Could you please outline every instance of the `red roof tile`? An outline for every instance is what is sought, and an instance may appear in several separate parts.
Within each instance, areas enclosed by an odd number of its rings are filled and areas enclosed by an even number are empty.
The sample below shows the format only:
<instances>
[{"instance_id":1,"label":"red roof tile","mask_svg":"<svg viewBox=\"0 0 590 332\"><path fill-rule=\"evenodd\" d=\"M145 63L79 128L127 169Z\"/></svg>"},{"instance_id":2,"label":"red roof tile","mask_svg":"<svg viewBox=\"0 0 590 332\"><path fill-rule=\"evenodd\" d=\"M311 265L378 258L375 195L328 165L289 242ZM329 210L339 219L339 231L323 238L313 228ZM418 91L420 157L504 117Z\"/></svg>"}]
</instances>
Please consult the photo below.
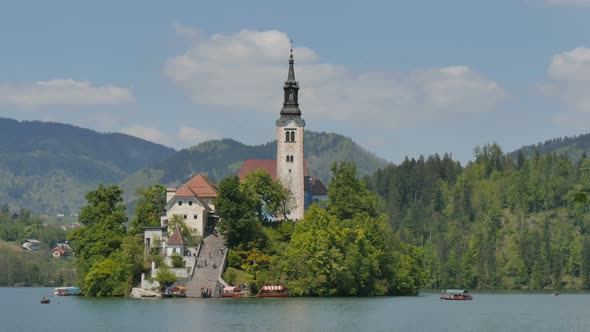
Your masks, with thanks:
<instances>
[{"instance_id":1,"label":"red roof tile","mask_svg":"<svg viewBox=\"0 0 590 332\"><path fill-rule=\"evenodd\" d=\"M237 176L238 176L241 181L247 174L259 169L263 169L267 171L270 175L272 179L276 179L277 175L276 167L277 162L273 159L250 159L246 160L238 172ZM304 176L307 176L307 162L308 161L304 160Z\"/></svg>"},{"instance_id":2,"label":"red roof tile","mask_svg":"<svg viewBox=\"0 0 590 332\"><path fill-rule=\"evenodd\" d=\"M276 177L276 160L268 159L250 159L246 160L238 172L237 176L238 176L240 180L248 174L254 171L260 169L265 169L274 180Z\"/></svg>"},{"instance_id":3,"label":"red roof tile","mask_svg":"<svg viewBox=\"0 0 590 332\"><path fill-rule=\"evenodd\" d=\"M198 196L202 198L213 198L217 197L218 188L217 184L202 174L199 173L184 184L188 187L188 188Z\"/></svg>"},{"instance_id":4,"label":"red roof tile","mask_svg":"<svg viewBox=\"0 0 590 332\"><path fill-rule=\"evenodd\" d=\"M184 245L184 242L181 235L179 226L177 227L172 234L168 240L166 244L169 245Z\"/></svg>"},{"instance_id":5,"label":"red roof tile","mask_svg":"<svg viewBox=\"0 0 590 332\"><path fill-rule=\"evenodd\" d=\"M55 246L57 247L53 248L52 253L56 252L56 251L60 253L60 255L64 255L65 251L62 247L58 246Z\"/></svg>"},{"instance_id":6,"label":"red roof tile","mask_svg":"<svg viewBox=\"0 0 590 332\"><path fill-rule=\"evenodd\" d=\"M195 197L196 195L190 188L185 185L181 185L180 187L176 189L175 194L175 196L186 197Z\"/></svg>"}]
</instances>

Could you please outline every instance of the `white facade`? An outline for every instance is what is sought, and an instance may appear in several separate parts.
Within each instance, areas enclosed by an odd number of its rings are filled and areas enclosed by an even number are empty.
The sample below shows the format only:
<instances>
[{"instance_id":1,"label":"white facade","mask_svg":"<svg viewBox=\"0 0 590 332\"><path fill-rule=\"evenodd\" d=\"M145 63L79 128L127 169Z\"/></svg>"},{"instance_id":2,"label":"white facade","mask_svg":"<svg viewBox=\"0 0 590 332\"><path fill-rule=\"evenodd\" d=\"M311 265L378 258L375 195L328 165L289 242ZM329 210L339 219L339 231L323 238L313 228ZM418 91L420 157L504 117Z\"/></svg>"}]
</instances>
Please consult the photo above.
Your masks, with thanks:
<instances>
[{"instance_id":1,"label":"white facade","mask_svg":"<svg viewBox=\"0 0 590 332\"><path fill-rule=\"evenodd\" d=\"M293 196L293 205L290 213L287 219L294 220L302 220L304 213L304 151L303 147L304 139L304 122L289 121L281 125L277 125L277 176L285 187L289 189Z\"/></svg>"},{"instance_id":2,"label":"white facade","mask_svg":"<svg viewBox=\"0 0 590 332\"><path fill-rule=\"evenodd\" d=\"M191 197L172 196L166 206L166 215L161 217L161 226L167 226L167 221L172 218L174 214L181 216L191 231L196 235L203 236L209 215L211 211L209 207L202 201L195 196Z\"/></svg>"}]
</instances>

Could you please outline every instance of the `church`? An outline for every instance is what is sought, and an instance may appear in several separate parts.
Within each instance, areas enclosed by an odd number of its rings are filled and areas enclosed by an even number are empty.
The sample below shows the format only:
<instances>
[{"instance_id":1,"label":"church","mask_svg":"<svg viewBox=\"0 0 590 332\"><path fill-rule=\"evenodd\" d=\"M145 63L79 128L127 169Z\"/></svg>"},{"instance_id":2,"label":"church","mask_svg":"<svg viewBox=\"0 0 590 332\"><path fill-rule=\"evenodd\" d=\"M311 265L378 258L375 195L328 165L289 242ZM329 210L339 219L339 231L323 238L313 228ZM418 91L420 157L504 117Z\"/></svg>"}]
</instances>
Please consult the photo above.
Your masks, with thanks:
<instances>
[{"instance_id":1,"label":"church","mask_svg":"<svg viewBox=\"0 0 590 332\"><path fill-rule=\"evenodd\" d=\"M273 179L280 179L281 183L293 194L295 207L288 216L288 220L302 220L305 208L313 201L327 199L327 190L320 180L309 176L304 158L304 132L305 122L298 104L299 84L295 79L293 49L291 49L289 63L288 76L283 86L284 94L283 106L280 112L280 117L276 120L277 160L250 159L243 164L238 173L240 179L252 171L259 169L265 169Z\"/></svg>"}]
</instances>

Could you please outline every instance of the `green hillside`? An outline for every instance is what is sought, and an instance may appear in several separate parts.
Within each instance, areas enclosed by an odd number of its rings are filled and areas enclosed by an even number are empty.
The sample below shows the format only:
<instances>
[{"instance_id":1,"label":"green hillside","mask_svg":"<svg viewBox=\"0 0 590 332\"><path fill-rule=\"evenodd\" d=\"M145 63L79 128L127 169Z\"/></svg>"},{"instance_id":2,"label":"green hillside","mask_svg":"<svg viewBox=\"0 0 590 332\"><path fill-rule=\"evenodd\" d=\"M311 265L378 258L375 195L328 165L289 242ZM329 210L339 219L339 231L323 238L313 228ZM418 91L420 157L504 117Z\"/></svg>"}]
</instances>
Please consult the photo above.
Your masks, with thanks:
<instances>
[{"instance_id":1,"label":"green hillside","mask_svg":"<svg viewBox=\"0 0 590 332\"><path fill-rule=\"evenodd\" d=\"M276 140L263 145L253 146L246 145L231 139L223 139L204 142L188 149L184 149L180 151L163 161L141 169L121 182L121 186L124 190L126 199L131 200L136 187L147 186L157 182L169 186L178 185L186 181L199 172L208 174L213 180L218 181L230 175L235 175L245 160L250 159L276 159ZM360 175L365 175L373 172L380 167L384 167L387 162L361 147L349 138L341 135L330 133L321 133L306 131L304 149L310 174L320 178L327 184L331 166L334 161L345 161L356 162Z\"/></svg>"},{"instance_id":2,"label":"green hillside","mask_svg":"<svg viewBox=\"0 0 590 332\"><path fill-rule=\"evenodd\" d=\"M50 214L61 213L75 213L84 202L83 195L101 183L117 183L139 168L168 157L174 153L172 149L131 136L117 133L101 133L65 124L36 121L22 121L0 118L0 203L7 204L13 211L24 207L36 213Z\"/></svg>"},{"instance_id":3,"label":"green hillside","mask_svg":"<svg viewBox=\"0 0 590 332\"><path fill-rule=\"evenodd\" d=\"M576 161L580 160L584 154L590 155L590 134L585 134L583 135L551 139L541 143L525 146L509 154L512 157L516 160L520 152L524 158L530 158L537 152L540 154L555 153L559 155L567 155L571 160Z\"/></svg>"}]
</instances>

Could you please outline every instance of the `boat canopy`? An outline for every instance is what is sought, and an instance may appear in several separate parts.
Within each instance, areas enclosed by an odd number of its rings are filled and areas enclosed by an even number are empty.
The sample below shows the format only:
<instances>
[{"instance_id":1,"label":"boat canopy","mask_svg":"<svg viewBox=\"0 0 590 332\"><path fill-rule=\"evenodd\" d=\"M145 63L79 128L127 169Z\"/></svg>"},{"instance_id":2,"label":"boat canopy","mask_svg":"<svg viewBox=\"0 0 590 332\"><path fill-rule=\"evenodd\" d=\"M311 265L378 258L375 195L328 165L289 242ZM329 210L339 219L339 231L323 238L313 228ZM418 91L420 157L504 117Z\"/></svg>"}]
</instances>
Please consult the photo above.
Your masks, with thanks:
<instances>
[{"instance_id":1,"label":"boat canopy","mask_svg":"<svg viewBox=\"0 0 590 332\"><path fill-rule=\"evenodd\" d=\"M239 286L227 286L223 289L224 293L235 292L239 292L241 290Z\"/></svg>"},{"instance_id":2,"label":"boat canopy","mask_svg":"<svg viewBox=\"0 0 590 332\"><path fill-rule=\"evenodd\" d=\"M279 286L262 286L261 290L264 291L280 291L285 290L285 287L281 285Z\"/></svg>"},{"instance_id":3,"label":"boat canopy","mask_svg":"<svg viewBox=\"0 0 590 332\"><path fill-rule=\"evenodd\" d=\"M468 290L462 289L446 289L442 291L444 292L442 293L458 295L463 294L469 294Z\"/></svg>"}]
</instances>

